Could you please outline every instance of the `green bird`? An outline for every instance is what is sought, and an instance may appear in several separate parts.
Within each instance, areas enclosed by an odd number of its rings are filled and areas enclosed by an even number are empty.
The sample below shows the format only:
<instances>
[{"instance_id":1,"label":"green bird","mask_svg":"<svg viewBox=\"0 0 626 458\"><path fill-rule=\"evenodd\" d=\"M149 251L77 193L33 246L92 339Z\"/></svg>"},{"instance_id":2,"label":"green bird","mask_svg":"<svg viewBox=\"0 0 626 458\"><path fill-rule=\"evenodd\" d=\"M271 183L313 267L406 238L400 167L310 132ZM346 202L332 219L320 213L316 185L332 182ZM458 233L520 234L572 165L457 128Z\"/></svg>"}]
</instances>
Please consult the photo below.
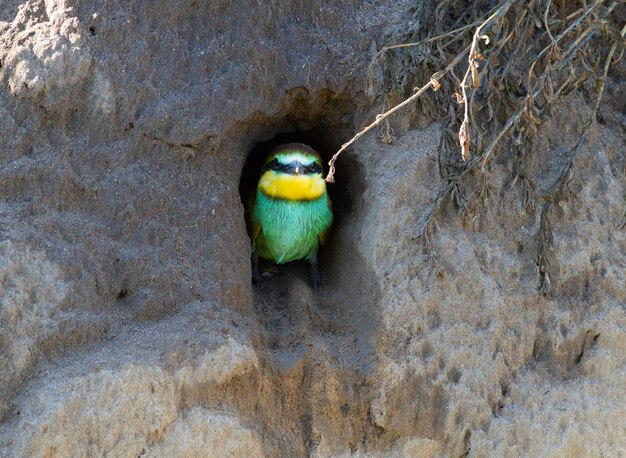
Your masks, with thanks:
<instances>
[{"instance_id":1,"label":"green bird","mask_svg":"<svg viewBox=\"0 0 626 458\"><path fill-rule=\"evenodd\" d=\"M252 243L253 280L258 283L261 279L257 259L262 258L281 264L297 260L307 260L311 268L311 282L316 289L320 283L320 276L317 264L317 253L319 245L325 241L333 219L331 204L323 176L322 158L310 147L296 142L279 146L273 150L265 162L251 205L249 227Z\"/></svg>"}]
</instances>

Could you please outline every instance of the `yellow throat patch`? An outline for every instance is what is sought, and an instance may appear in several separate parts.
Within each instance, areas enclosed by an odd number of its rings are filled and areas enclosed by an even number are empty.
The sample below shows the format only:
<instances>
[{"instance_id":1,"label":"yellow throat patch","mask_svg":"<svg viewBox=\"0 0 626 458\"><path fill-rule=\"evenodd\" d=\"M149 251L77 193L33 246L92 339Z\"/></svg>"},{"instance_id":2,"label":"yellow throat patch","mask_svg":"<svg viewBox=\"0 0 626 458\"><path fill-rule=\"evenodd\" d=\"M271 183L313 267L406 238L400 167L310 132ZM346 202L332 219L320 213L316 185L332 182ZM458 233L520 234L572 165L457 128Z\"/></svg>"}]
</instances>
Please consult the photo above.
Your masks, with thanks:
<instances>
[{"instance_id":1,"label":"yellow throat patch","mask_svg":"<svg viewBox=\"0 0 626 458\"><path fill-rule=\"evenodd\" d=\"M267 196L280 199L296 201L299 200L315 200L321 197L324 193L326 189L325 182L321 174L307 175L294 175L276 172L272 170L267 170L262 176L259 182L259 187Z\"/></svg>"}]
</instances>

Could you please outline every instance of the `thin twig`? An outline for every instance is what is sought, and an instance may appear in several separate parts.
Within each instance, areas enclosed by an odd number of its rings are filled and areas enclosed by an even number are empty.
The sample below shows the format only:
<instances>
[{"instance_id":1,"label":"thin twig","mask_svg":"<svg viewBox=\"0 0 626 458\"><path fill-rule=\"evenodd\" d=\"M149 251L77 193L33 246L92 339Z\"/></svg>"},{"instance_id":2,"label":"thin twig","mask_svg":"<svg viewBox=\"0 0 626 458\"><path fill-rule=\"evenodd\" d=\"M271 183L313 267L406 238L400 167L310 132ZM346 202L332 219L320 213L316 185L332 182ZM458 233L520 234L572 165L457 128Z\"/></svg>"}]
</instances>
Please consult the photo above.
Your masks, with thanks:
<instances>
[{"instance_id":1,"label":"thin twig","mask_svg":"<svg viewBox=\"0 0 626 458\"><path fill-rule=\"evenodd\" d=\"M527 102L537 97L543 90L543 83L541 83L538 88L530 95L526 97L518 110L511 115L503 127L493 139L488 146L485 151L480 157L482 161L481 169L484 169L485 164L499 141L515 124L520 118L526 110Z\"/></svg>"},{"instance_id":2,"label":"thin twig","mask_svg":"<svg viewBox=\"0 0 626 458\"><path fill-rule=\"evenodd\" d=\"M553 196L558 194L567 184L572 179L574 160L585 136L588 129L592 124L596 117L605 87L605 83L612 60L618 45L618 41L614 40L604 64L602 77L599 80L600 84L598 90L598 95L591 114L582 129L577 142L572 149L568 163L562 171L558 179L548 191L545 197L546 202L542 205L541 216L541 227L538 236L538 251L537 255L539 271L541 278L540 292L545 295L549 294L550 290L549 262L545 253L546 247L550 245L551 239L551 231L549 223L548 215L551 205L554 201ZM625 24L620 33L622 38L626 35L626 26Z\"/></svg>"},{"instance_id":3,"label":"thin twig","mask_svg":"<svg viewBox=\"0 0 626 458\"><path fill-rule=\"evenodd\" d=\"M456 35L458 36L459 33L472 28L478 24L482 24L483 20L482 18L477 20L470 24L465 25L434 37L430 37L419 41L414 43L408 43L386 46L381 49L375 56L374 60L376 60L383 56L387 51L395 49L417 46L440 40L449 36ZM492 9L486 15L490 15L494 9Z\"/></svg>"},{"instance_id":4,"label":"thin twig","mask_svg":"<svg viewBox=\"0 0 626 458\"><path fill-rule=\"evenodd\" d=\"M478 56L477 49L479 40L484 38L487 44L489 39L482 35L484 29L488 27L495 18L507 12L513 2L514 1L510 0L501 5L494 13L477 28L473 36L468 59L468 67L460 85L462 93L462 99L460 103L464 104L464 116L458 133L459 143L461 147L461 156L463 161L467 160L469 149L470 140L469 123L469 103L467 97L467 85L470 75L472 75L473 87L478 87L479 83L477 80L476 61Z\"/></svg>"},{"instance_id":5,"label":"thin twig","mask_svg":"<svg viewBox=\"0 0 626 458\"><path fill-rule=\"evenodd\" d=\"M519 119L525 111L526 102L535 98L543 91L544 82L540 82L536 87L538 87L531 95L526 97L521 109L518 110L510 116L506 123L500 131L494 138L481 156L482 161L481 169L483 169L488 159L499 141ZM553 41L550 45L545 47L530 63L529 78L535 65L547 51L559 43L571 30L580 25L585 18L596 8L606 0L598 0L590 8L560 34ZM575 40L576 45L578 43L588 35L589 29L588 29Z\"/></svg>"},{"instance_id":6,"label":"thin twig","mask_svg":"<svg viewBox=\"0 0 626 458\"><path fill-rule=\"evenodd\" d=\"M414 101L430 88L439 89L439 82L453 67L457 65L469 50L469 46L459 53L456 57L445 69L432 75L428 83L422 87L413 95L384 113L377 115L374 121L359 132L347 142L343 144L339 150L334 154L328 163L329 167L329 171L324 181L331 183L334 182L335 163L340 154L364 135L378 125L389 116Z\"/></svg>"},{"instance_id":7,"label":"thin twig","mask_svg":"<svg viewBox=\"0 0 626 458\"><path fill-rule=\"evenodd\" d=\"M579 147L586 132L593 122L596 117L603 94L608 73L612 60L617 48L618 43L615 39L610 49L605 62L602 76L599 80L600 82L598 90L598 95L592 113L583 127L583 128L578 141L574 148L574 152ZM626 35L626 26L625 24L620 33L622 38Z\"/></svg>"},{"instance_id":8,"label":"thin twig","mask_svg":"<svg viewBox=\"0 0 626 458\"><path fill-rule=\"evenodd\" d=\"M551 4L551 0L548 0L547 3L544 13L544 18L543 16L544 24L544 25L549 36L552 42L555 43L555 40L550 30L550 28L548 22L548 16Z\"/></svg>"},{"instance_id":9,"label":"thin twig","mask_svg":"<svg viewBox=\"0 0 626 458\"><path fill-rule=\"evenodd\" d=\"M472 28L473 27L478 24L480 24L482 19L480 19L472 23L464 26L439 35L434 37L430 37L419 41L414 43L408 43L386 46L381 49L375 56L374 60L376 60L383 56L387 51L395 49L411 47L417 46L437 41L442 39L459 33Z\"/></svg>"},{"instance_id":10,"label":"thin twig","mask_svg":"<svg viewBox=\"0 0 626 458\"><path fill-rule=\"evenodd\" d=\"M557 37L554 42L547 46L533 59L532 63L539 61L551 48L559 42L571 31L575 28L579 26L585 18L599 6L607 0L598 0L588 9L575 21L560 34Z\"/></svg>"}]
</instances>

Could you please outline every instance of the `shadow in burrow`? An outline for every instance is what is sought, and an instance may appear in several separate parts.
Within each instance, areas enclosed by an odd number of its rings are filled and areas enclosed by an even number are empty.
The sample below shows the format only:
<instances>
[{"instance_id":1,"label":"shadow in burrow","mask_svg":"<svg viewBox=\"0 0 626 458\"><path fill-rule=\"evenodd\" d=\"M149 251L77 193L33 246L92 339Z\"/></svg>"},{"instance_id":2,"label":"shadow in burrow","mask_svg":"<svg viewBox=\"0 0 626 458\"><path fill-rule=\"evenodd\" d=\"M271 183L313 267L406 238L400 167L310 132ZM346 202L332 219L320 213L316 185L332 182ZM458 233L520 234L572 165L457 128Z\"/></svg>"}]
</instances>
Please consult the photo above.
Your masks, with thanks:
<instances>
[{"instance_id":1,"label":"shadow in burrow","mask_svg":"<svg viewBox=\"0 0 626 458\"><path fill-rule=\"evenodd\" d=\"M376 298L378 294L378 283L372 268L354 246L353 236L361 224L356 210L361 203L364 187L361 164L347 150L337 161L336 182L327 185L334 216L332 229L327 240L318 253L322 283L320 288L314 289L310 286L307 262L293 262L277 266L266 263L265 267L275 268L274 276L253 287L254 305L265 331L261 344L270 351L278 367L290 368L308 354L325 355L341 367L361 372L369 370L372 359L375 335L379 319L376 310ZM328 169L327 163L341 145L340 128L326 124L318 124L309 129L280 132L268 140L259 142L250 150L242 170L239 189L247 219L251 196L255 191L264 161L276 146L286 143L304 143L316 150L322 157L326 173Z\"/></svg>"}]
</instances>

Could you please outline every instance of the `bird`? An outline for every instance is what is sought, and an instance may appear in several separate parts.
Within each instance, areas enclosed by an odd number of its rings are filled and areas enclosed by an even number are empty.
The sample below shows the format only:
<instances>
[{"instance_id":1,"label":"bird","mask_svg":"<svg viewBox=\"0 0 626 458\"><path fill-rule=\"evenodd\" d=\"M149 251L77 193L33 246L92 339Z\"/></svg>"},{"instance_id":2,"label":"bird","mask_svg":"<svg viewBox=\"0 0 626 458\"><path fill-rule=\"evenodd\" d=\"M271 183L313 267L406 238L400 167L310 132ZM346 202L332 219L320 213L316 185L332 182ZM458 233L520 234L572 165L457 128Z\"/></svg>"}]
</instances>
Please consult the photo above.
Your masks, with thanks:
<instances>
[{"instance_id":1,"label":"bird","mask_svg":"<svg viewBox=\"0 0 626 458\"><path fill-rule=\"evenodd\" d=\"M312 147L301 143L288 143L275 147L267 158L262 168L256 191L252 196L249 213L249 230L252 242L252 278L255 283L260 284L259 257L280 264L298 260L306 260L310 265L310 276L312 287L319 288L321 281L317 261L318 247L325 242L333 220L332 204L327 192L321 157Z\"/></svg>"}]
</instances>

